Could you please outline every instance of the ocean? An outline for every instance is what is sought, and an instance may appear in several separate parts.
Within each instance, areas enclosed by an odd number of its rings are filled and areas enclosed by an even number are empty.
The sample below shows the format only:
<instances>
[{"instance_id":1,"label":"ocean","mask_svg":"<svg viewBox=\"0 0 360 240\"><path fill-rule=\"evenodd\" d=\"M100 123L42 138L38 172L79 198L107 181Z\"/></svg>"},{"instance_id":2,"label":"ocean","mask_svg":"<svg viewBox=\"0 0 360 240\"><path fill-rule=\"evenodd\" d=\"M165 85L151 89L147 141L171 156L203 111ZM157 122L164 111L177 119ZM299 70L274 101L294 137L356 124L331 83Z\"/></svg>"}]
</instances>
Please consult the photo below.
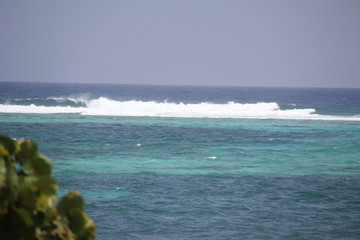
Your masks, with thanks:
<instances>
[{"instance_id":1,"label":"ocean","mask_svg":"<svg viewBox=\"0 0 360 240\"><path fill-rule=\"evenodd\" d=\"M60 185L59 196L73 189L80 191L86 200L86 213L97 223L97 240L131 239L360 239L360 89L282 88L212 87L95 84L17 83L0 82L0 134L12 137L33 139L39 144L40 152L50 157L54 165L53 175Z\"/></svg>"}]
</instances>

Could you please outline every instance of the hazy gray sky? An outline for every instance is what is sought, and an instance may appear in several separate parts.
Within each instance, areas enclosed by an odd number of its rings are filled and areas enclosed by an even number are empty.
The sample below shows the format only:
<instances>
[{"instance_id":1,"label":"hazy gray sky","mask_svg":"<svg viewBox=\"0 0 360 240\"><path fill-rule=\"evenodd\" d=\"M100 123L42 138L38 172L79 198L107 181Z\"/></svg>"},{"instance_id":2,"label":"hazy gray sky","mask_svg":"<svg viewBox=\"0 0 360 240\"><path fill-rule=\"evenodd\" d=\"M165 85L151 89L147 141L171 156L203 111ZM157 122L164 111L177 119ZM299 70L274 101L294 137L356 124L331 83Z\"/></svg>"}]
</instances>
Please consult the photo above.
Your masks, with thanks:
<instances>
[{"instance_id":1,"label":"hazy gray sky","mask_svg":"<svg viewBox=\"0 0 360 240\"><path fill-rule=\"evenodd\" d=\"M65 0L61 1L41 0L0 0L0 81L82 82L153 84L264 86L343 87L360 87L360 0L354 0L156 0Z\"/></svg>"}]
</instances>

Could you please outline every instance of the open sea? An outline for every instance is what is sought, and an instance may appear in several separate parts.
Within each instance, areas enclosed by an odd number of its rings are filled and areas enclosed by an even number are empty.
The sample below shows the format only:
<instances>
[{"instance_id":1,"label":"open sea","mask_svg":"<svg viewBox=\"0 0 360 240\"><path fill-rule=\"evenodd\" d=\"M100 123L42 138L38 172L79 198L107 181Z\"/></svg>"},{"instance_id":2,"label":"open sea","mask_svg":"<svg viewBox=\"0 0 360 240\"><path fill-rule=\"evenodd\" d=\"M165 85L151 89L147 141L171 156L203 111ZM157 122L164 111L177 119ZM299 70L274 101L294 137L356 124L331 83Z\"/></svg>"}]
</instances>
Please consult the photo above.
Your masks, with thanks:
<instances>
[{"instance_id":1,"label":"open sea","mask_svg":"<svg viewBox=\"0 0 360 240\"><path fill-rule=\"evenodd\" d=\"M80 190L86 202L86 213L97 223L97 240L132 239L158 240L165 239L355 239L360 239L360 89L281 88L210 87L85 84L15 83L0 82L0 133L15 138L33 139L39 144L40 152L50 157L55 165L53 175L60 185L60 196L73 189Z\"/></svg>"}]
</instances>

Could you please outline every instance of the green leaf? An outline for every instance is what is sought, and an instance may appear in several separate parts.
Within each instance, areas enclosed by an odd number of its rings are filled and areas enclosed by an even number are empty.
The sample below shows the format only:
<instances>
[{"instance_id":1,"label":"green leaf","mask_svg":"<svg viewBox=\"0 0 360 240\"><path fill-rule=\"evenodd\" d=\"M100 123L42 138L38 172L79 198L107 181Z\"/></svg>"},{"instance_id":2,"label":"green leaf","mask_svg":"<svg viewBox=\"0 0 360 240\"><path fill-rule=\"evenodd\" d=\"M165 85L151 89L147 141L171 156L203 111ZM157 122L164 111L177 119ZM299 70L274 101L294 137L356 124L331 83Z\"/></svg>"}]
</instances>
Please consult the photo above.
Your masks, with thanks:
<instances>
[{"instance_id":1,"label":"green leaf","mask_svg":"<svg viewBox=\"0 0 360 240\"><path fill-rule=\"evenodd\" d=\"M46 157L42 155L38 154L29 160L25 161L23 167L24 172L28 175L35 175L33 174L42 175L50 175L52 171L52 165L50 160Z\"/></svg>"},{"instance_id":2,"label":"green leaf","mask_svg":"<svg viewBox=\"0 0 360 240\"><path fill-rule=\"evenodd\" d=\"M69 210L68 213L68 218L70 223L69 226L73 232L77 235L82 231L85 225L86 220L86 216L83 211L75 209L76 210Z\"/></svg>"},{"instance_id":3,"label":"green leaf","mask_svg":"<svg viewBox=\"0 0 360 240\"><path fill-rule=\"evenodd\" d=\"M71 209L73 210L69 210L67 217L69 221L69 226L72 231L76 234L79 239L93 239L95 235L95 225L93 221L84 213L86 212L76 209Z\"/></svg>"},{"instance_id":4,"label":"green leaf","mask_svg":"<svg viewBox=\"0 0 360 240\"><path fill-rule=\"evenodd\" d=\"M55 207L56 197L56 193L58 186L54 179L49 176L26 176L22 179L18 193L18 199L23 207L27 209L31 212L35 210L42 211L46 211L50 206L51 208Z\"/></svg>"},{"instance_id":5,"label":"green leaf","mask_svg":"<svg viewBox=\"0 0 360 240\"><path fill-rule=\"evenodd\" d=\"M5 136L0 136L0 156L6 157L13 154L15 151L15 145L13 140Z\"/></svg>"},{"instance_id":6,"label":"green leaf","mask_svg":"<svg viewBox=\"0 0 360 240\"><path fill-rule=\"evenodd\" d=\"M15 208L16 213L18 214L27 227L31 227L34 223L30 215L26 209L22 208Z\"/></svg>"},{"instance_id":7,"label":"green leaf","mask_svg":"<svg viewBox=\"0 0 360 240\"><path fill-rule=\"evenodd\" d=\"M2 185L3 187L6 181L6 165L5 160L4 158L0 156L0 190L2 187Z\"/></svg>"},{"instance_id":8,"label":"green leaf","mask_svg":"<svg viewBox=\"0 0 360 240\"><path fill-rule=\"evenodd\" d=\"M52 214L51 208L52 209L55 205L56 199L56 195L49 196L47 195L40 195L37 200L37 202L36 206L37 210L43 212L47 214Z\"/></svg>"},{"instance_id":9,"label":"green leaf","mask_svg":"<svg viewBox=\"0 0 360 240\"><path fill-rule=\"evenodd\" d=\"M18 147L18 150L16 154L17 162L18 160L21 164L28 159L30 159L34 157L37 154L38 148L37 144L33 141L31 140L21 139L16 142L16 143Z\"/></svg>"},{"instance_id":10,"label":"green leaf","mask_svg":"<svg viewBox=\"0 0 360 240\"><path fill-rule=\"evenodd\" d=\"M19 192L19 200L21 204L21 206L27 209L32 212L33 211L37 208L36 207L38 194L30 189L26 189Z\"/></svg>"},{"instance_id":11,"label":"green leaf","mask_svg":"<svg viewBox=\"0 0 360 240\"><path fill-rule=\"evenodd\" d=\"M50 176L42 175L44 176L30 176L24 177L23 184L24 182L23 187L28 188L35 192L39 192L39 194L48 195L48 196L52 195L56 195L56 192L58 188L58 185L54 179Z\"/></svg>"},{"instance_id":12,"label":"green leaf","mask_svg":"<svg viewBox=\"0 0 360 240\"><path fill-rule=\"evenodd\" d=\"M69 191L60 201L58 204L58 210L60 214L67 215L70 210L76 210L83 211L84 209L84 201L80 193L76 191Z\"/></svg>"},{"instance_id":13,"label":"green leaf","mask_svg":"<svg viewBox=\"0 0 360 240\"><path fill-rule=\"evenodd\" d=\"M19 184L19 178L17 173L15 169L15 163L12 161L6 161L6 173L8 182L10 189L12 189L13 192L18 188Z\"/></svg>"}]
</instances>

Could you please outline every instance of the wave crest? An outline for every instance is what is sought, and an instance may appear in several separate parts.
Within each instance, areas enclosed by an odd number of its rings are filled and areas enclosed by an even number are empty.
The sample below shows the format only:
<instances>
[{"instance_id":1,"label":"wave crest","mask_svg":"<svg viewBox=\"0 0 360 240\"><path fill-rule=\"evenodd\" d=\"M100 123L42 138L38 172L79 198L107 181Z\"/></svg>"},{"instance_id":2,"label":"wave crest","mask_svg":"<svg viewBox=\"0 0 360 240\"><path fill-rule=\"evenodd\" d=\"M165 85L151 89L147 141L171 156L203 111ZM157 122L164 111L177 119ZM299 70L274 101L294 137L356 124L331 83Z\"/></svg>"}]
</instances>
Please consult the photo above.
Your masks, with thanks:
<instances>
[{"instance_id":1,"label":"wave crest","mask_svg":"<svg viewBox=\"0 0 360 240\"><path fill-rule=\"evenodd\" d=\"M354 116L348 117L344 116L328 116L315 114L315 109L309 108L303 109L297 108L293 109L281 110L278 104L274 102L244 103L229 102L226 104L218 104L206 102L198 103L181 103L147 101L147 102L134 100L128 101L118 101L109 99L104 97L99 97L101 98L88 100L85 98L48 98L54 101L71 101L77 105L59 106L48 106L32 104L25 105L7 104L0 104L0 112L5 113L34 113L43 114L68 113L85 115L108 116L135 116L158 117L173 117L196 118L239 118L262 119L288 119L311 120L337 120L360 121L360 116Z\"/></svg>"}]
</instances>

